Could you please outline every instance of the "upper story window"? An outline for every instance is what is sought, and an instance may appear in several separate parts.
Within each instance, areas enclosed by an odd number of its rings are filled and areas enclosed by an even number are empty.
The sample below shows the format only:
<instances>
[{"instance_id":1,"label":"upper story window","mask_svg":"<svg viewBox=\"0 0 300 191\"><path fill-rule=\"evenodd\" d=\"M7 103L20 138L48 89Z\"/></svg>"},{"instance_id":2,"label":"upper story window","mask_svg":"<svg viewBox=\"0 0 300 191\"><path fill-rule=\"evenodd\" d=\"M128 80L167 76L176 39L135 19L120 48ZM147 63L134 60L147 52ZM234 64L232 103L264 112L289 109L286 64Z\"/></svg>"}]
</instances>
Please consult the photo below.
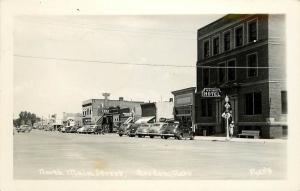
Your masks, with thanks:
<instances>
[{"instance_id":1,"label":"upper story window","mask_svg":"<svg viewBox=\"0 0 300 191\"><path fill-rule=\"evenodd\" d=\"M281 91L281 108L282 114L287 114L287 109L288 111L287 106L287 91Z\"/></svg>"},{"instance_id":2,"label":"upper story window","mask_svg":"<svg viewBox=\"0 0 300 191\"><path fill-rule=\"evenodd\" d=\"M203 50L204 54L204 58L206 58L210 56L210 45L209 40L207 40L205 41L204 42Z\"/></svg>"},{"instance_id":3,"label":"upper story window","mask_svg":"<svg viewBox=\"0 0 300 191\"><path fill-rule=\"evenodd\" d=\"M224 39L223 37L224 43L224 51L226 51L230 50L231 46L230 48L231 40L231 35L230 31L224 33Z\"/></svg>"},{"instance_id":4,"label":"upper story window","mask_svg":"<svg viewBox=\"0 0 300 191\"><path fill-rule=\"evenodd\" d=\"M247 55L247 76L250 77L254 77L258 75L258 64L257 53L253 53L255 54L251 54Z\"/></svg>"},{"instance_id":5,"label":"upper story window","mask_svg":"<svg viewBox=\"0 0 300 191\"><path fill-rule=\"evenodd\" d=\"M261 92L253 92L255 93L251 93L245 94L245 114L248 115L253 115L262 114L262 97Z\"/></svg>"},{"instance_id":6,"label":"upper story window","mask_svg":"<svg viewBox=\"0 0 300 191\"><path fill-rule=\"evenodd\" d=\"M248 23L248 42L256 42L257 40L257 20L256 19L249 22Z\"/></svg>"},{"instance_id":7,"label":"upper story window","mask_svg":"<svg viewBox=\"0 0 300 191\"><path fill-rule=\"evenodd\" d=\"M205 87L209 85L210 72L209 68L205 68L201 71L203 71L202 75L203 77L202 81L203 79L203 86Z\"/></svg>"},{"instance_id":8,"label":"upper story window","mask_svg":"<svg viewBox=\"0 0 300 191\"><path fill-rule=\"evenodd\" d=\"M238 47L243 45L243 26L238 26L240 27L235 28L235 47Z\"/></svg>"},{"instance_id":9,"label":"upper story window","mask_svg":"<svg viewBox=\"0 0 300 191\"><path fill-rule=\"evenodd\" d=\"M227 63L227 77L228 81L232 81L236 80L236 61L234 60L229 60Z\"/></svg>"},{"instance_id":10,"label":"upper story window","mask_svg":"<svg viewBox=\"0 0 300 191\"><path fill-rule=\"evenodd\" d=\"M220 38L219 37L215 37L214 39L213 37L213 55L219 54L220 44Z\"/></svg>"},{"instance_id":11,"label":"upper story window","mask_svg":"<svg viewBox=\"0 0 300 191\"><path fill-rule=\"evenodd\" d=\"M221 83L225 82L225 62L218 65L218 79L219 83Z\"/></svg>"}]
</instances>

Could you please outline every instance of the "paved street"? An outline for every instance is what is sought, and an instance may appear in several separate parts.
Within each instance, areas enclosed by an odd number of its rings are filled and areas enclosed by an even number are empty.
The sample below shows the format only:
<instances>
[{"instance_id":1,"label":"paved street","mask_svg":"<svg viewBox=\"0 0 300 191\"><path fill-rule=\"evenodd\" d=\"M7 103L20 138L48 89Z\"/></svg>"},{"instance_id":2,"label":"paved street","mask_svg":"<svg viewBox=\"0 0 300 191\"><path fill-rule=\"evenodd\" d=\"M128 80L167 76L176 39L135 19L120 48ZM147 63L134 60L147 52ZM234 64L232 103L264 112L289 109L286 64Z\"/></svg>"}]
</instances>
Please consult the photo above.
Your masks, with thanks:
<instances>
[{"instance_id":1,"label":"paved street","mask_svg":"<svg viewBox=\"0 0 300 191\"><path fill-rule=\"evenodd\" d=\"M34 130L29 133L14 133L14 178L17 179L250 179L280 179L285 178L286 172L286 142L277 143L275 142L263 143L227 142L217 141L184 140L139 138L121 137L115 134L97 135L73 134L65 134L58 132L50 132Z\"/></svg>"}]
</instances>

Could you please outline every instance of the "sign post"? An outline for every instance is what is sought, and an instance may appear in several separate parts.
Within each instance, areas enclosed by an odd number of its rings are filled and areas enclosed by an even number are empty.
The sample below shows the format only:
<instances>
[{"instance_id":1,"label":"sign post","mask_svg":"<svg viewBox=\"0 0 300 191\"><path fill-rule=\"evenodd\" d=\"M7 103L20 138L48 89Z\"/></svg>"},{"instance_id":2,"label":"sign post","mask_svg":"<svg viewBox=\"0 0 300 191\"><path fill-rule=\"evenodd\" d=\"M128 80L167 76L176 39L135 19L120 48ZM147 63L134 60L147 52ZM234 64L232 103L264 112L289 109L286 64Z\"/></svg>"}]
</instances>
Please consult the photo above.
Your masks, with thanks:
<instances>
[{"instance_id":1,"label":"sign post","mask_svg":"<svg viewBox=\"0 0 300 191\"><path fill-rule=\"evenodd\" d=\"M231 139L229 137L229 119L231 116L231 112L230 114L229 108L231 107L229 103L229 98L226 94L225 101L225 106L224 104L225 109L225 112L222 113L222 117L225 118L226 122L226 140L227 140Z\"/></svg>"}]
</instances>

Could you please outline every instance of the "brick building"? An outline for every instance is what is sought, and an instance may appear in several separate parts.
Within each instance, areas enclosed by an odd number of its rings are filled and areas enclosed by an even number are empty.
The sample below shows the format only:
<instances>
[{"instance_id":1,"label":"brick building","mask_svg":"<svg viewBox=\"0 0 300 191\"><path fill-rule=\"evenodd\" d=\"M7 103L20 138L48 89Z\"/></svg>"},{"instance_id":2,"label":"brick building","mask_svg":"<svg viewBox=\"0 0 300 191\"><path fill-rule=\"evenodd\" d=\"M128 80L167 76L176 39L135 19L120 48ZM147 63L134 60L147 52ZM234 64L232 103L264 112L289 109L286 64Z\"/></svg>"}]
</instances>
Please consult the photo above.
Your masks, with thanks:
<instances>
[{"instance_id":1,"label":"brick building","mask_svg":"<svg viewBox=\"0 0 300 191\"><path fill-rule=\"evenodd\" d=\"M198 30L197 67L197 87L195 103L196 119L195 121L198 129L205 130L210 134L220 134L225 133L225 128L224 119L220 116L224 110L224 98L226 94L229 96L232 110L232 120L236 123L235 134L239 133L243 130L259 130L262 138L272 138L281 137L287 134L287 102L285 58L285 19L284 15L276 14L269 15L265 14L245 15L229 14ZM208 98L201 95L202 88L217 88L221 90L221 97Z\"/></svg>"},{"instance_id":2,"label":"brick building","mask_svg":"<svg viewBox=\"0 0 300 191\"><path fill-rule=\"evenodd\" d=\"M120 97L119 100L101 99L92 99L86 100L82 102L82 115L83 125L96 124L97 120L99 120L99 117L101 117L103 113L110 113L111 110L112 112L112 108L116 108L116 107L120 108L120 111L124 110L126 113L130 112L134 112L134 116L136 119L141 117L141 109L140 104L144 103L145 102L135 101L127 101L122 98L124 97ZM113 115L112 116L111 122L115 122L123 116L119 116Z\"/></svg>"}]
</instances>

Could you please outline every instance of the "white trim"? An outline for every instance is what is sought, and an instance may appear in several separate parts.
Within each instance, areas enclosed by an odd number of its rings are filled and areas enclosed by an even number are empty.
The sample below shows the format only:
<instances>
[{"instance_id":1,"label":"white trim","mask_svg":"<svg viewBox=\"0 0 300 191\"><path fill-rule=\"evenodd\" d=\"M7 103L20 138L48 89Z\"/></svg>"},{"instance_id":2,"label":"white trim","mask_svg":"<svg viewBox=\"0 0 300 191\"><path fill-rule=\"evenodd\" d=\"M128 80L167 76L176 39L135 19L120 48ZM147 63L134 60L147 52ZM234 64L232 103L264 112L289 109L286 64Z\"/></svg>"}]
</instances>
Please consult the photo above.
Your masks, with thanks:
<instances>
[{"instance_id":1,"label":"white trim","mask_svg":"<svg viewBox=\"0 0 300 191\"><path fill-rule=\"evenodd\" d=\"M213 56L217 55L221 53L221 41L220 34L217 34L213 36L212 39L212 56ZM219 40L219 50L217 54L214 54L214 39L215 39L218 38Z\"/></svg>"},{"instance_id":2,"label":"white trim","mask_svg":"<svg viewBox=\"0 0 300 191\"><path fill-rule=\"evenodd\" d=\"M226 81L229 82L236 81L237 79L236 64L237 66L236 59L237 58L233 58L226 61L226 63L227 72L225 73L227 73L226 77L227 77ZM235 65L234 64L235 74L235 79L233 80L229 80L228 75L228 71L229 67L228 69L228 64L230 61L234 61Z\"/></svg>"},{"instance_id":3,"label":"white trim","mask_svg":"<svg viewBox=\"0 0 300 191\"><path fill-rule=\"evenodd\" d=\"M234 43L233 47L235 48L239 48L244 46L245 45L244 41L245 39L244 35L245 37L244 32L244 27L245 29L244 24L245 23L243 23L235 27L234 28L234 36L233 34L234 38ZM242 27L242 39L243 37L242 41L242 45L240 46L236 46L236 29L239 28Z\"/></svg>"},{"instance_id":4,"label":"white trim","mask_svg":"<svg viewBox=\"0 0 300 191\"><path fill-rule=\"evenodd\" d=\"M232 34L232 29L227 29L229 30L224 30L226 31L222 32L222 50L221 48L222 52L222 53L232 50L232 46L233 48L232 43L233 42L232 39L233 35ZM225 33L228 33L229 31L230 37L229 50L225 50L225 42L224 44L225 41L225 37L224 39Z\"/></svg>"},{"instance_id":5,"label":"white trim","mask_svg":"<svg viewBox=\"0 0 300 191\"><path fill-rule=\"evenodd\" d=\"M246 44L248 44L255 43L253 42L249 42L249 23L253 22L255 19L256 23L256 41L255 42L257 42L258 40L258 18L257 17L252 19L248 21L247 22L247 40Z\"/></svg>"},{"instance_id":6,"label":"white trim","mask_svg":"<svg viewBox=\"0 0 300 191\"><path fill-rule=\"evenodd\" d=\"M247 54L246 57L247 71L247 78L257 77L258 75L258 57L257 52L252 52L254 53ZM257 73L256 71L256 76L249 76L248 73L249 68L247 67L249 66L248 61L248 57L251 55L256 55L256 67Z\"/></svg>"},{"instance_id":7,"label":"white trim","mask_svg":"<svg viewBox=\"0 0 300 191\"><path fill-rule=\"evenodd\" d=\"M210 48L211 42L210 43L210 38L208 38L204 40L203 41L202 47L204 48L202 48L203 52L202 57L203 55L203 59L208 58L211 56ZM205 53L204 49L206 47L204 46L207 41L209 43L208 50L209 48L208 55L206 58Z\"/></svg>"}]
</instances>

